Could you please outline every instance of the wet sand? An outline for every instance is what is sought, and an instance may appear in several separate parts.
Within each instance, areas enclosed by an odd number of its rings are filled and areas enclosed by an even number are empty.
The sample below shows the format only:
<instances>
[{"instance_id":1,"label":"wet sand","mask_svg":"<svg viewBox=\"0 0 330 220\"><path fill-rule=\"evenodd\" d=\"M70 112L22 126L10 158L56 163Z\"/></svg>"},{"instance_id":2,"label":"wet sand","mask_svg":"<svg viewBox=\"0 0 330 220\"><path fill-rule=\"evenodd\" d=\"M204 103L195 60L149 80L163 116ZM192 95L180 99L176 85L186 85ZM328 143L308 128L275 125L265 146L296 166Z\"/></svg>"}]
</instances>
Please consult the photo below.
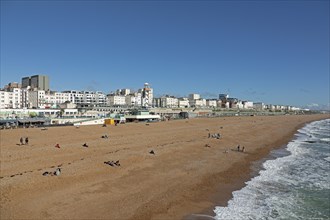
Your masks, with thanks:
<instances>
[{"instance_id":1,"label":"wet sand","mask_svg":"<svg viewBox=\"0 0 330 220\"><path fill-rule=\"evenodd\" d=\"M216 205L225 205L231 197L231 192L244 186L244 182L250 178L252 162L267 156L270 151L289 142L298 129L306 123L324 118L329 118L329 115L308 115L302 116L231 117L208 119L194 119L152 123L133 123L122 125L105 127L99 126L63 127L52 127L45 130L38 128L0 130L0 219L169 219L199 219L188 214L197 213L213 215L212 210ZM53 172L58 166L63 170L60 176L43 176L44 171ZM20 137L29 137L29 144L20 146L19 141ZM208 133L221 133L221 139L208 138ZM103 162L120 160L120 166L111 166ZM237 145L244 146L246 152L237 152ZM105 134L109 135L110 139L100 138ZM85 142L89 147L82 147ZM152 149L156 154L149 154ZM60 148L54 147L58 143Z\"/></svg>"}]
</instances>

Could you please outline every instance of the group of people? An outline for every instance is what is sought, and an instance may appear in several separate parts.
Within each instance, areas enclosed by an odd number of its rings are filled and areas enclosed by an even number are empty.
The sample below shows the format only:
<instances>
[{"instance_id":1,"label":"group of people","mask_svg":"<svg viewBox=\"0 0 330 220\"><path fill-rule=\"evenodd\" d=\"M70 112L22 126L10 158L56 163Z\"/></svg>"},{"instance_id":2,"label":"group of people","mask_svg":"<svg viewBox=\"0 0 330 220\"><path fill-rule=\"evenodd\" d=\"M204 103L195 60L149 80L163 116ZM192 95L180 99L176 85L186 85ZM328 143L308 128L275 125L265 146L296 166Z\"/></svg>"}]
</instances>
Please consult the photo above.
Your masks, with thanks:
<instances>
[{"instance_id":1,"label":"group of people","mask_svg":"<svg viewBox=\"0 0 330 220\"><path fill-rule=\"evenodd\" d=\"M60 145L58 143L54 146L57 148L60 148ZM87 143L85 143L81 146L85 147L88 147Z\"/></svg>"},{"instance_id":2,"label":"group of people","mask_svg":"<svg viewBox=\"0 0 330 220\"><path fill-rule=\"evenodd\" d=\"M109 139L108 138L110 137L106 134L104 135L102 135L101 138Z\"/></svg>"},{"instance_id":3,"label":"group of people","mask_svg":"<svg viewBox=\"0 0 330 220\"><path fill-rule=\"evenodd\" d=\"M21 137L20 140L20 145L28 145L29 140L27 136L25 139L25 143L23 137Z\"/></svg>"},{"instance_id":4,"label":"group of people","mask_svg":"<svg viewBox=\"0 0 330 220\"><path fill-rule=\"evenodd\" d=\"M221 136L220 133L218 133L212 134L208 133L208 138L213 138L220 139Z\"/></svg>"},{"instance_id":5,"label":"group of people","mask_svg":"<svg viewBox=\"0 0 330 220\"><path fill-rule=\"evenodd\" d=\"M49 172L47 171L42 174L44 176L49 176L47 175L55 176L59 176L61 173L61 168L57 168L54 172Z\"/></svg>"},{"instance_id":6,"label":"group of people","mask_svg":"<svg viewBox=\"0 0 330 220\"><path fill-rule=\"evenodd\" d=\"M120 164L119 160L115 161L106 161L103 163L111 166L120 166Z\"/></svg>"}]
</instances>

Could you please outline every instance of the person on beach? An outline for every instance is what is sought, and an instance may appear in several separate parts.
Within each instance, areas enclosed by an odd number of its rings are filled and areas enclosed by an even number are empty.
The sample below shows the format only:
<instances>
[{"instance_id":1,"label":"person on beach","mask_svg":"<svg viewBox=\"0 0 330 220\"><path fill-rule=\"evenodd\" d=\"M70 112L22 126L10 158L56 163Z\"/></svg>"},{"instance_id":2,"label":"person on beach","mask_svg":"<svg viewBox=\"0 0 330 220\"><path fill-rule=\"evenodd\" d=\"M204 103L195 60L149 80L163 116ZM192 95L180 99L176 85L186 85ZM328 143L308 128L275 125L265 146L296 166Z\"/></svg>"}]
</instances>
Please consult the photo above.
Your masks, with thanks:
<instances>
[{"instance_id":1,"label":"person on beach","mask_svg":"<svg viewBox=\"0 0 330 220\"><path fill-rule=\"evenodd\" d=\"M243 145L242 150L243 153L245 151L245 147Z\"/></svg>"},{"instance_id":2,"label":"person on beach","mask_svg":"<svg viewBox=\"0 0 330 220\"><path fill-rule=\"evenodd\" d=\"M58 143L54 146L57 148L60 148L59 144Z\"/></svg>"},{"instance_id":3,"label":"person on beach","mask_svg":"<svg viewBox=\"0 0 330 220\"><path fill-rule=\"evenodd\" d=\"M29 140L27 136L25 139L25 144L28 145Z\"/></svg>"},{"instance_id":4,"label":"person on beach","mask_svg":"<svg viewBox=\"0 0 330 220\"><path fill-rule=\"evenodd\" d=\"M21 137L20 140L20 145L24 145L23 141L23 137Z\"/></svg>"},{"instance_id":5,"label":"person on beach","mask_svg":"<svg viewBox=\"0 0 330 220\"><path fill-rule=\"evenodd\" d=\"M54 173L52 173L56 176L59 176L61 173L61 169L59 168L58 167Z\"/></svg>"},{"instance_id":6,"label":"person on beach","mask_svg":"<svg viewBox=\"0 0 330 220\"><path fill-rule=\"evenodd\" d=\"M237 150L239 153L240 149L240 145L237 146Z\"/></svg>"},{"instance_id":7,"label":"person on beach","mask_svg":"<svg viewBox=\"0 0 330 220\"><path fill-rule=\"evenodd\" d=\"M81 146L86 147L87 147L89 146L85 143Z\"/></svg>"}]
</instances>

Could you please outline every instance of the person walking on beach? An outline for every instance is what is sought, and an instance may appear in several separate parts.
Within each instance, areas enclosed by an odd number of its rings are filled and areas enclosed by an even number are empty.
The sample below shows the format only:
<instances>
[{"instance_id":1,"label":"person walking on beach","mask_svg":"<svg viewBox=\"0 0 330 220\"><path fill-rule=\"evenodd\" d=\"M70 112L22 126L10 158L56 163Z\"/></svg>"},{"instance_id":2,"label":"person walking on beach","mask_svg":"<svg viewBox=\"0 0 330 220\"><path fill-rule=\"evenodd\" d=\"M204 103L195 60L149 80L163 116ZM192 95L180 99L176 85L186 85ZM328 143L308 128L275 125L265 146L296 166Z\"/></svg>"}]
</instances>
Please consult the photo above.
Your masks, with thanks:
<instances>
[{"instance_id":1,"label":"person walking on beach","mask_svg":"<svg viewBox=\"0 0 330 220\"><path fill-rule=\"evenodd\" d=\"M245 147L243 145L242 150L243 153L245 151Z\"/></svg>"},{"instance_id":2,"label":"person walking on beach","mask_svg":"<svg viewBox=\"0 0 330 220\"><path fill-rule=\"evenodd\" d=\"M20 140L20 145L24 145L23 141L23 137L21 137Z\"/></svg>"},{"instance_id":3,"label":"person walking on beach","mask_svg":"<svg viewBox=\"0 0 330 220\"><path fill-rule=\"evenodd\" d=\"M25 139L25 144L28 145L29 140L27 136Z\"/></svg>"},{"instance_id":4,"label":"person walking on beach","mask_svg":"<svg viewBox=\"0 0 330 220\"><path fill-rule=\"evenodd\" d=\"M240 145L237 146L237 150L239 153L240 149Z\"/></svg>"}]
</instances>

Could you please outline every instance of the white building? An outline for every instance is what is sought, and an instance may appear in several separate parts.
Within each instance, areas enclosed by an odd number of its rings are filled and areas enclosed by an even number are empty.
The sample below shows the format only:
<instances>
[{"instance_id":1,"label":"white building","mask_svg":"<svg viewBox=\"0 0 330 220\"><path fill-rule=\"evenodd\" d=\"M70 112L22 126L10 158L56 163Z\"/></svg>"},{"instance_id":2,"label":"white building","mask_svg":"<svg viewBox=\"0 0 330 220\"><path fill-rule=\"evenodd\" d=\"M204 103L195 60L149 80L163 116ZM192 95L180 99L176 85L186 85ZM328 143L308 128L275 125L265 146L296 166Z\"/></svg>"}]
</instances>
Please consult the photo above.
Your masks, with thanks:
<instances>
[{"instance_id":1,"label":"white building","mask_svg":"<svg viewBox=\"0 0 330 220\"><path fill-rule=\"evenodd\" d=\"M265 108L265 104L261 102L256 102L258 103L253 103L253 108L257 110L264 110Z\"/></svg>"},{"instance_id":2,"label":"white building","mask_svg":"<svg viewBox=\"0 0 330 220\"><path fill-rule=\"evenodd\" d=\"M103 105L107 104L107 98L105 94L101 92L97 91L98 92L88 91L82 91L70 90L68 91L63 91L63 93L65 93L69 94L70 100L72 103L86 105Z\"/></svg>"},{"instance_id":3,"label":"white building","mask_svg":"<svg viewBox=\"0 0 330 220\"><path fill-rule=\"evenodd\" d=\"M125 96L125 105L128 106L135 106L136 104L136 97L133 95L129 95Z\"/></svg>"},{"instance_id":4,"label":"white building","mask_svg":"<svg viewBox=\"0 0 330 220\"><path fill-rule=\"evenodd\" d=\"M217 108L222 108L222 102L219 98L217 101Z\"/></svg>"},{"instance_id":5,"label":"white building","mask_svg":"<svg viewBox=\"0 0 330 220\"><path fill-rule=\"evenodd\" d=\"M28 98L29 102L28 104L29 108L45 108L46 105L45 92L44 90L36 90L34 91L29 91L28 94Z\"/></svg>"},{"instance_id":6,"label":"white building","mask_svg":"<svg viewBox=\"0 0 330 220\"><path fill-rule=\"evenodd\" d=\"M177 98L173 96L165 96L160 98L160 106L156 106L158 107L169 108L177 108L178 106L178 98Z\"/></svg>"},{"instance_id":7,"label":"white building","mask_svg":"<svg viewBox=\"0 0 330 220\"><path fill-rule=\"evenodd\" d=\"M1 109L8 108L12 108L16 109L18 108L22 108L22 98L21 89L19 88L13 88L9 90L11 91L0 91L0 105Z\"/></svg>"},{"instance_id":8,"label":"white building","mask_svg":"<svg viewBox=\"0 0 330 220\"><path fill-rule=\"evenodd\" d=\"M3 93L2 98L3 96L2 103L6 103L6 108L13 108L17 109L18 108L22 108L22 93L21 84L20 84L16 82L12 82L7 85L6 84L3 91L8 93Z\"/></svg>"},{"instance_id":9,"label":"white building","mask_svg":"<svg viewBox=\"0 0 330 220\"><path fill-rule=\"evenodd\" d=\"M25 103L25 106L29 108L42 108L40 109L47 108L56 108L61 104L65 103L66 102L71 102L71 97L69 93L53 92L41 90L28 90L27 93L27 99Z\"/></svg>"},{"instance_id":10,"label":"white building","mask_svg":"<svg viewBox=\"0 0 330 220\"><path fill-rule=\"evenodd\" d=\"M10 108L9 92L5 91L0 91L0 109Z\"/></svg>"},{"instance_id":11,"label":"white building","mask_svg":"<svg viewBox=\"0 0 330 220\"><path fill-rule=\"evenodd\" d=\"M236 108L240 109L244 109L244 105L242 101L240 100L238 100L236 104Z\"/></svg>"},{"instance_id":12,"label":"white building","mask_svg":"<svg viewBox=\"0 0 330 220\"><path fill-rule=\"evenodd\" d=\"M201 94L189 94L189 100L197 100L201 98L200 95Z\"/></svg>"},{"instance_id":13,"label":"white building","mask_svg":"<svg viewBox=\"0 0 330 220\"><path fill-rule=\"evenodd\" d=\"M61 92L55 92L54 96L55 95L56 104L58 105L64 103L68 101L71 102L70 98L70 94Z\"/></svg>"},{"instance_id":14,"label":"white building","mask_svg":"<svg viewBox=\"0 0 330 220\"><path fill-rule=\"evenodd\" d=\"M65 103L66 102L71 102L70 95L71 94L59 92L52 92L48 91L50 92L45 92L44 99L45 99L44 106L45 104L45 108L56 108L61 104Z\"/></svg>"},{"instance_id":15,"label":"white building","mask_svg":"<svg viewBox=\"0 0 330 220\"><path fill-rule=\"evenodd\" d=\"M189 102L188 98L182 98L178 99L178 106L181 108L188 108L189 106Z\"/></svg>"},{"instance_id":16,"label":"white building","mask_svg":"<svg viewBox=\"0 0 330 220\"><path fill-rule=\"evenodd\" d=\"M210 99L206 100L206 106L211 108L216 107L217 107L217 100L213 99Z\"/></svg>"},{"instance_id":17,"label":"white building","mask_svg":"<svg viewBox=\"0 0 330 220\"><path fill-rule=\"evenodd\" d=\"M243 104L243 108L246 109L253 109L253 102L249 101L244 101L242 102Z\"/></svg>"},{"instance_id":18,"label":"white building","mask_svg":"<svg viewBox=\"0 0 330 220\"><path fill-rule=\"evenodd\" d=\"M205 107L206 105L206 99L189 99L189 105L192 107Z\"/></svg>"},{"instance_id":19,"label":"white building","mask_svg":"<svg viewBox=\"0 0 330 220\"><path fill-rule=\"evenodd\" d=\"M122 106L126 105L126 97L121 95L109 95L108 97L107 95L108 101L108 105L113 106Z\"/></svg>"},{"instance_id":20,"label":"white building","mask_svg":"<svg viewBox=\"0 0 330 220\"><path fill-rule=\"evenodd\" d=\"M150 107L152 106L153 98L153 89L151 88L150 87L148 83L145 83L144 86L144 88L140 90L142 95L141 104L144 107Z\"/></svg>"}]
</instances>

